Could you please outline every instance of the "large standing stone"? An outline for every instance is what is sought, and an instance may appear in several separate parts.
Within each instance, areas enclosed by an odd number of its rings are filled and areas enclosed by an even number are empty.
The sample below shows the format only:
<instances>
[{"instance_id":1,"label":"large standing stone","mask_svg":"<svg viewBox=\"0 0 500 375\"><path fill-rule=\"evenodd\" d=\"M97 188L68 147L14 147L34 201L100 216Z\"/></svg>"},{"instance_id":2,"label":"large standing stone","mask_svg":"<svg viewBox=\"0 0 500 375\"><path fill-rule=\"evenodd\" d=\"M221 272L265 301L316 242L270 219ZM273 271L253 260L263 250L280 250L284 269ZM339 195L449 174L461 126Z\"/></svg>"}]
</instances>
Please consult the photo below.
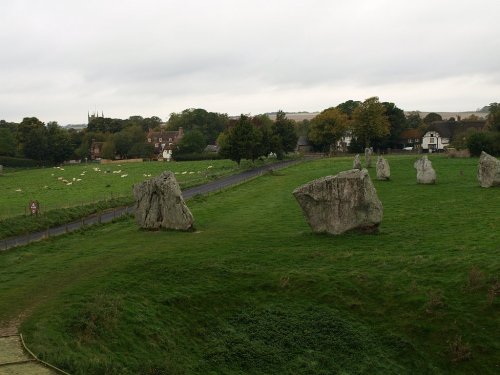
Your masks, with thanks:
<instances>
[{"instance_id":1,"label":"large standing stone","mask_svg":"<svg viewBox=\"0 0 500 375\"><path fill-rule=\"evenodd\" d=\"M478 167L477 177L481 187L485 187L500 186L500 160L482 151L479 162Z\"/></svg>"},{"instance_id":2,"label":"large standing stone","mask_svg":"<svg viewBox=\"0 0 500 375\"><path fill-rule=\"evenodd\" d=\"M383 209L372 182L366 169L360 170L354 169L338 173L334 176L329 176L315 180L297 188L293 192L313 232L320 233L340 234L349 230L357 229L367 233L376 232L382 219Z\"/></svg>"},{"instance_id":3,"label":"large standing stone","mask_svg":"<svg viewBox=\"0 0 500 375\"><path fill-rule=\"evenodd\" d=\"M147 180L142 183L134 185L133 192L136 203L135 207L136 211L135 215L137 224L141 227L147 229L157 229L162 228L180 230L188 230L192 229L194 220L190 211L183 200L180 188L173 173L169 171L165 171L160 176Z\"/></svg>"},{"instance_id":4,"label":"large standing stone","mask_svg":"<svg viewBox=\"0 0 500 375\"><path fill-rule=\"evenodd\" d=\"M358 154L356 154L354 158L353 165L353 169L356 169L361 170L362 168L361 162L360 159L360 155Z\"/></svg>"},{"instance_id":5,"label":"large standing stone","mask_svg":"<svg viewBox=\"0 0 500 375\"><path fill-rule=\"evenodd\" d=\"M365 162L366 168L370 168L371 166L372 158L373 148L369 147L371 148L365 148Z\"/></svg>"},{"instance_id":6,"label":"large standing stone","mask_svg":"<svg viewBox=\"0 0 500 375\"><path fill-rule=\"evenodd\" d=\"M0 165L0 175L2 175L3 171L3 165Z\"/></svg>"},{"instance_id":7,"label":"large standing stone","mask_svg":"<svg viewBox=\"0 0 500 375\"><path fill-rule=\"evenodd\" d=\"M381 156L379 156L377 160L376 167L377 180L389 180L390 178L390 168L389 164L387 160Z\"/></svg>"},{"instance_id":8,"label":"large standing stone","mask_svg":"<svg viewBox=\"0 0 500 375\"><path fill-rule=\"evenodd\" d=\"M422 184L436 184L436 173L432 166L431 162L425 155L414 163L414 167L417 171L417 183Z\"/></svg>"}]
</instances>

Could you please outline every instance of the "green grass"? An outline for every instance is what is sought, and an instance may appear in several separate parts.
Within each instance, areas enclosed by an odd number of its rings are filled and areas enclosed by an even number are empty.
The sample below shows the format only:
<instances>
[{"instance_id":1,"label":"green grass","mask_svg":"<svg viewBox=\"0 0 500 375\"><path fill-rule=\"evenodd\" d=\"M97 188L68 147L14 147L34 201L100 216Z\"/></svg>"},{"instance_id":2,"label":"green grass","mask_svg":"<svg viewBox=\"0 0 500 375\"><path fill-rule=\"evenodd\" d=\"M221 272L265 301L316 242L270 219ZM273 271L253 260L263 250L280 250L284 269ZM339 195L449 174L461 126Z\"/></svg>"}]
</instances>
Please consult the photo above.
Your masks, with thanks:
<instances>
[{"instance_id":1,"label":"green grass","mask_svg":"<svg viewBox=\"0 0 500 375\"><path fill-rule=\"evenodd\" d=\"M379 235L345 234L337 237L312 234L291 194L292 189L313 179L352 167L352 159L325 159L294 166L207 197L198 197L188 202L196 221L196 233L140 231L130 218L0 254L0 322L22 313L28 315L21 328L29 346L42 358L74 374L411 374L497 374L500 364L499 310L500 232L500 189L480 189L476 180L477 159L450 159L431 157L439 178L436 186L416 185L412 156L390 157L392 180L388 182L373 181L385 208Z\"/></svg>"},{"instance_id":2,"label":"green grass","mask_svg":"<svg viewBox=\"0 0 500 375\"><path fill-rule=\"evenodd\" d=\"M198 185L263 164L272 162L272 160L251 162L245 161L238 167L236 163L227 160L168 163L157 162L137 163L125 163L121 165L101 165L96 164L80 165L71 165L61 168L52 168L8 170L0 179L0 240L14 236L44 230L111 208L133 204L132 185L168 170L175 172L180 186L184 189ZM38 216L31 216L29 210L29 202L34 199L39 200L41 212Z\"/></svg>"},{"instance_id":3,"label":"green grass","mask_svg":"<svg viewBox=\"0 0 500 375\"><path fill-rule=\"evenodd\" d=\"M170 170L177 173L176 177L182 189L189 187L202 184L225 175L237 172L252 167L250 163L244 161L239 169L236 163L228 160L209 160L191 162L147 162L141 163L68 165L61 168L42 168L23 170L17 170L7 169L0 178L0 220L11 217L29 214L28 205L31 200L39 200L42 212L58 209L78 206L107 200L118 197L132 197L132 185L154 176L165 170Z\"/></svg>"}]
</instances>

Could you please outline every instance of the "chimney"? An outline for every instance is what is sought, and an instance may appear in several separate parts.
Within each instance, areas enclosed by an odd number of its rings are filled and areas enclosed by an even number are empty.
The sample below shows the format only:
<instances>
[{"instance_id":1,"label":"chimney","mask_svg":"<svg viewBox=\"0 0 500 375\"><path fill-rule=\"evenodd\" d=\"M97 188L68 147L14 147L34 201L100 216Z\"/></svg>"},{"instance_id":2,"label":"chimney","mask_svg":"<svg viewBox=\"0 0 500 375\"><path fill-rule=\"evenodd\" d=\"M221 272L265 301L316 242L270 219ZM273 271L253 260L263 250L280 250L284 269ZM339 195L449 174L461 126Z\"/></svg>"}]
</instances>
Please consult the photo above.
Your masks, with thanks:
<instances>
[{"instance_id":1,"label":"chimney","mask_svg":"<svg viewBox=\"0 0 500 375\"><path fill-rule=\"evenodd\" d=\"M183 135L183 127L179 127L178 130L178 138L181 138Z\"/></svg>"}]
</instances>

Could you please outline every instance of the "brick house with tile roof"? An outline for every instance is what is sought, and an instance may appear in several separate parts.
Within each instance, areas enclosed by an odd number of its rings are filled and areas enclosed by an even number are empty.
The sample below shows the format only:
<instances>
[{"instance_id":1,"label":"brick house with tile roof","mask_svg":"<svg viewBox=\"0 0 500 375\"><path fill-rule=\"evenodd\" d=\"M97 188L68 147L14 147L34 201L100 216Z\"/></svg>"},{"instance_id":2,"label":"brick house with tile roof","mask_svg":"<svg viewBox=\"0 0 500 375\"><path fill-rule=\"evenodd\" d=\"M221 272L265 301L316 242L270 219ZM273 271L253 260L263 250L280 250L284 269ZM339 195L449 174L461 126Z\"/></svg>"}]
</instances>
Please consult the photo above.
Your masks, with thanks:
<instances>
[{"instance_id":1,"label":"brick house with tile roof","mask_svg":"<svg viewBox=\"0 0 500 375\"><path fill-rule=\"evenodd\" d=\"M167 158L167 155L172 155L173 150L182 138L184 134L182 126L176 131L168 131L164 130L156 131L150 130L146 137L146 143L153 145L155 155L156 155L160 158Z\"/></svg>"}]
</instances>

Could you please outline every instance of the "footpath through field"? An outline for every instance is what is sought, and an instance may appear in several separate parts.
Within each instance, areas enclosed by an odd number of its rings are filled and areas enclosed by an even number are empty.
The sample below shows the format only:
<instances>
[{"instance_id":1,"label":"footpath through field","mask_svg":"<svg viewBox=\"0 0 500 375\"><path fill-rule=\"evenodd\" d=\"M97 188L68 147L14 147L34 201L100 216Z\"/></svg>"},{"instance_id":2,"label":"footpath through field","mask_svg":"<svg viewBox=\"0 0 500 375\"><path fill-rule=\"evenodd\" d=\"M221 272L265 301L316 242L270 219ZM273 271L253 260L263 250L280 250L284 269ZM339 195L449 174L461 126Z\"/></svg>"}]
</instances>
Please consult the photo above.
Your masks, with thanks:
<instances>
[{"instance_id":1,"label":"footpath through field","mask_svg":"<svg viewBox=\"0 0 500 375\"><path fill-rule=\"evenodd\" d=\"M65 373L42 363L25 350L21 335L9 335L7 336L0 336L0 375L53 375L61 373L65 375Z\"/></svg>"},{"instance_id":2,"label":"footpath through field","mask_svg":"<svg viewBox=\"0 0 500 375\"><path fill-rule=\"evenodd\" d=\"M61 226L50 228L46 230L0 240L0 251L4 251L19 246L25 245L51 237L60 235L77 230L83 227L96 224L110 222L116 218L134 212L134 206L122 207L86 217L79 220L71 222ZM182 191L184 199L188 199L198 195L206 194L224 189L250 179L261 175L271 170L277 170L310 159L310 157L305 158L281 161L268 165L245 171L238 174L228 176L218 180Z\"/></svg>"}]
</instances>

